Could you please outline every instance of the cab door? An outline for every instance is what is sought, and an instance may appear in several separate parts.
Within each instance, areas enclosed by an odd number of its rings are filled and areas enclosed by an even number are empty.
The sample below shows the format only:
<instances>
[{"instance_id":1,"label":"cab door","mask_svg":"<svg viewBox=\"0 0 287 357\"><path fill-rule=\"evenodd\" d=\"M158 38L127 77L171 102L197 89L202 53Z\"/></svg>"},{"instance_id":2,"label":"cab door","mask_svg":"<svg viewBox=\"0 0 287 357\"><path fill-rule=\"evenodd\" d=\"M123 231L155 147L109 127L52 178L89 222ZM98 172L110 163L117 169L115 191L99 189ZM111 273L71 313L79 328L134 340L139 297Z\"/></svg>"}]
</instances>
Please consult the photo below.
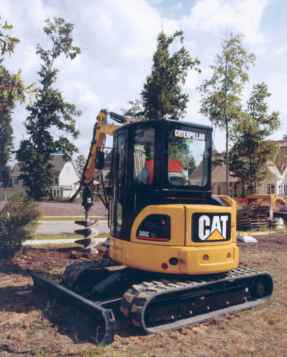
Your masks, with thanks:
<instances>
[{"instance_id":1,"label":"cab door","mask_svg":"<svg viewBox=\"0 0 287 357\"><path fill-rule=\"evenodd\" d=\"M119 238L125 238L122 233L124 229L125 217L127 213L126 205L125 205L128 193L127 186L128 175L127 172L128 138L128 134L127 130L117 132L114 139L115 141L113 155L112 172L113 188L111 204L111 231L113 236Z\"/></svg>"}]
</instances>

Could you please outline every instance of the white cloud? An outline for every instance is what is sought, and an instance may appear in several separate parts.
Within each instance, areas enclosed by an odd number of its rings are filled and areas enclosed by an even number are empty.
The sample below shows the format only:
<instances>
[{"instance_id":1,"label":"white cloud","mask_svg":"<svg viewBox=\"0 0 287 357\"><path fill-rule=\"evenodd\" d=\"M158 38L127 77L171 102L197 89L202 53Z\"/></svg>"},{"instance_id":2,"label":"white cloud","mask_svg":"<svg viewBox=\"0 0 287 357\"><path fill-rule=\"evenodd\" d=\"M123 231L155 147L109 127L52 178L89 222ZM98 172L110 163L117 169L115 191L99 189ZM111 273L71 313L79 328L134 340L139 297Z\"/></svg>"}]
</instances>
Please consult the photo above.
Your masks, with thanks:
<instances>
[{"instance_id":1,"label":"white cloud","mask_svg":"<svg viewBox=\"0 0 287 357\"><path fill-rule=\"evenodd\" d=\"M76 104L83 113L76 123L81 132L77 144L83 153L87 152L92 129L97 113L103 107L117 112L124 107L130 99L138 98L146 77L150 70L158 33L162 28L168 33L180 28L184 30L187 48L202 61L203 75L189 74L185 89L191 95L186 118L195 121L199 118L199 95L195 90L208 71L208 66L212 63L223 35L228 31L239 31L246 35L246 40L257 50L264 39L261 24L267 0L197 0L187 13L172 18L170 11L167 19L154 4L159 2L161 7L166 6L164 1L130 0L105 0L99 1L87 0L83 2L66 0L59 1L29 0L29 8L24 0L1 0L1 16L14 25L14 33L22 40L16 49L15 55L8 59L7 64L13 70L22 69L24 79L29 83L38 79L37 73L40 68L40 61L35 52L36 43L46 44L46 38L42 30L46 17L60 16L75 24L74 35L77 44L81 49L81 55L72 62L62 58L57 62L59 73L57 85L66 99ZM24 134L23 120L26 114L23 109L17 109L14 118L16 145ZM274 103L282 103L278 98L283 95L276 91L277 101L274 97ZM265 74L261 72L263 81ZM218 142L222 141L220 136Z\"/></svg>"},{"instance_id":2,"label":"white cloud","mask_svg":"<svg viewBox=\"0 0 287 357\"><path fill-rule=\"evenodd\" d=\"M260 31L260 25L263 13L266 6L266 0L261 0L202 0L196 2L189 15L184 17L183 22L184 27L196 31L201 31L218 34L223 31L230 31L230 30L243 33L248 41L253 42L261 42L263 37Z\"/></svg>"}]
</instances>

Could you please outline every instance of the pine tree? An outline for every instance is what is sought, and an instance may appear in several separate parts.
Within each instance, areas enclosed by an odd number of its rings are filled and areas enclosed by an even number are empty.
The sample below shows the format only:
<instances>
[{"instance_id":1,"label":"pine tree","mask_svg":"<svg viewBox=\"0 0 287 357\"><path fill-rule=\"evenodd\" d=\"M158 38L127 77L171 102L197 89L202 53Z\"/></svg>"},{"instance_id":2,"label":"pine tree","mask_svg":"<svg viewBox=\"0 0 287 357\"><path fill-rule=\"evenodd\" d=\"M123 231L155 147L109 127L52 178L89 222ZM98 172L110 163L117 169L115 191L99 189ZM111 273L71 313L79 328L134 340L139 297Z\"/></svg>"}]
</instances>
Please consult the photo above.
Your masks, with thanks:
<instances>
[{"instance_id":1,"label":"pine tree","mask_svg":"<svg viewBox=\"0 0 287 357\"><path fill-rule=\"evenodd\" d=\"M188 100L188 95L183 92L183 87L189 70L194 69L198 71L199 61L191 55L185 47L181 46L180 49L172 53L170 48L175 45L177 39L182 45L184 38L182 31L176 31L173 35L169 36L162 32L158 35L157 48L153 57L153 65L151 75L147 77L142 93L144 112L145 119L179 119L185 112Z\"/></svg>"},{"instance_id":2,"label":"pine tree","mask_svg":"<svg viewBox=\"0 0 287 357\"><path fill-rule=\"evenodd\" d=\"M271 95L266 84L263 82L255 85L253 89L247 104L247 109L240 120L234 128L235 143L230 153L230 167L234 174L241 179L243 195L255 193L257 185L263 180L266 174L266 164L268 160L273 159L276 154L277 148L273 141L267 141L267 138L280 126L279 113L275 111L268 115L268 109L267 100Z\"/></svg>"},{"instance_id":3,"label":"pine tree","mask_svg":"<svg viewBox=\"0 0 287 357\"><path fill-rule=\"evenodd\" d=\"M19 40L16 38L10 35L9 31L13 29L13 26L6 23L0 17L0 185L6 187L9 182L9 168L8 164L11 158L13 146L13 131L11 123L12 118L11 114L16 102L20 102L24 100L24 94L25 90L23 82L21 78L20 72L14 73L9 72L3 64L8 55L12 55L15 47Z\"/></svg>"},{"instance_id":4,"label":"pine tree","mask_svg":"<svg viewBox=\"0 0 287 357\"><path fill-rule=\"evenodd\" d=\"M11 153L13 146L13 132L11 122L11 116L10 112L6 110L7 111L1 112L0 110L0 182L2 186L7 187L9 183L10 172L9 171L8 163L11 157Z\"/></svg>"},{"instance_id":5,"label":"pine tree","mask_svg":"<svg viewBox=\"0 0 287 357\"><path fill-rule=\"evenodd\" d=\"M44 28L44 33L48 36L50 47L45 49L38 45L36 53L40 56L41 62L41 68L39 72L40 81L35 100L33 104L27 107L29 114L25 122L28 138L22 141L17 152L17 158L21 165L22 176L20 176L25 186L30 197L37 199L41 199L47 196L48 191L51 180L50 174L51 166L50 158L52 153L63 153L65 159L69 159L77 150L75 146L69 138L69 134L72 138L77 138L78 132L75 126L75 119L80 113L74 105L65 101L60 91L55 89L54 85L57 79L58 70L55 67L55 61L62 55L71 60L72 60L80 53L80 49L73 45L73 40L72 35L73 25L65 22L63 18L55 18L52 20L46 20L46 24Z\"/></svg>"},{"instance_id":6,"label":"pine tree","mask_svg":"<svg viewBox=\"0 0 287 357\"><path fill-rule=\"evenodd\" d=\"M229 150L230 136L233 126L241 118L241 98L244 85L249 79L248 72L250 65L254 64L255 60L255 56L243 47L241 35L236 35L230 34L224 41L222 45L221 52L217 55L215 63L211 68L212 72L211 78L204 81L200 88L202 97L201 102L201 113L207 115L211 122L218 127L225 129L226 139L225 145L226 153L225 159L226 167L226 192L228 195L229 183Z\"/></svg>"}]
</instances>

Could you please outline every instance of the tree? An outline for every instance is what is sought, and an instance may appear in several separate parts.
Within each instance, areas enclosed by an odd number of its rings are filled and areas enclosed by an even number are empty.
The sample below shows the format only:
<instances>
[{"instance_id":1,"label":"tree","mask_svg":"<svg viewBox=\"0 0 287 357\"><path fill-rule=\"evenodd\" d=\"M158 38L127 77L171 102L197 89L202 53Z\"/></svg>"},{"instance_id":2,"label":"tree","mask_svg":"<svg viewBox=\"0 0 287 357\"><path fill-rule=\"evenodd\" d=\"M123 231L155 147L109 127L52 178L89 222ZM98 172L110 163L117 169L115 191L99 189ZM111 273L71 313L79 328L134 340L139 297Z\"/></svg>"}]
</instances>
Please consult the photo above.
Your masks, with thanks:
<instances>
[{"instance_id":1,"label":"tree","mask_svg":"<svg viewBox=\"0 0 287 357\"><path fill-rule=\"evenodd\" d=\"M78 154L80 155L77 155L75 162L76 168L80 178L81 178L83 173L86 161L86 159L84 155L82 154Z\"/></svg>"},{"instance_id":2,"label":"tree","mask_svg":"<svg viewBox=\"0 0 287 357\"><path fill-rule=\"evenodd\" d=\"M25 89L24 84L21 78L20 72L14 73L10 73L3 64L4 60L7 55L12 55L16 45L19 41L17 38L10 36L9 31L12 30L13 26L3 22L0 17L0 185L6 187L9 182L9 169L8 164L11 157L13 146L13 132L11 122L11 113L17 101L23 101Z\"/></svg>"},{"instance_id":3,"label":"tree","mask_svg":"<svg viewBox=\"0 0 287 357\"><path fill-rule=\"evenodd\" d=\"M194 69L199 72L199 61L191 56L189 52L182 46L175 53L170 53L170 48L175 45L177 39L183 44L184 37L182 31L176 31L173 35L169 36L162 32L158 35L157 48L153 57L153 65L151 75L148 76L141 95L143 100L144 116L148 119L178 119L184 114L188 100L188 95L183 92L183 87L189 70Z\"/></svg>"},{"instance_id":4,"label":"tree","mask_svg":"<svg viewBox=\"0 0 287 357\"><path fill-rule=\"evenodd\" d=\"M225 155L226 167L226 192L228 195L229 183L229 148L230 134L236 121L241 118L241 98L244 85L249 79L248 72L250 65L254 64L255 60L255 56L244 48L242 42L242 36L230 34L223 42L220 53L216 57L215 64L211 66L212 72L211 78L204 81L200 87L201 95L201 113L207 116L214 125L225 129L226 138L225 143L226 157Z\"/></svg>"},{"instance_id":5,"label":"tree","mask_svg":"<svg viewBox=\"0 0 287 357\"><path fill-rule=\"evenodd\" d=\"M271 95L266 84L263 82L255 85L253 89L247 104L247 109L240 121L235 128L235 143L230 153L230 167L234 174L241 179L242 186L242 195L256 193L256 187L264 178L266 174L266 162L275 156L277 147L274 142L265 140L280 126L279 113L275 111L268 115L268 109L267 100Z\"/></svg>"},{"instance_id":6,"label":"tree","mask_svg":"<svg viewBox=\"0 0 287 357\"><path fill-rule=\"evenodd\" d=\"M10 179L10 170L8 164L10 160L13 147L13 131L11 123L11 115L10 111L6 110L2 112L0 110L0 186L7 187L9 183Z\"/></svg>"},{"instance_id":7,"label":"tree","mask_svg":"<svg viewBox=\"0 0 287 357\"><path fill-rule=\"evenodd\" d=\"M135 118L140 121L145 119L144 114L143 104L141 100L140 99L136 99L134 100L130 100L128 103L128 108L124 108L121 110L124 116L129 116Z\"/></svg>"},{"instance_id":8,"label":"tree","mask_svg":"<svg viewBox=\"0 0 287 357\"><path fill-rule=\"evenodd\" d=\"M74 144L69 140L69 135L73 138L79 136L75 126L75 119L80 113L74 105L65 101L60 91L54 88L58 71L55 67L55 63L58 57L62 55L71 60L72 60L80 53L80 49L73 45L73 40L72 35L73 25L65 22L63 18L55 18L52 20L46 20L46 24L43 29L49 40L50 47L45 49L38 45L36 53L39 55L42 62L39 73L40 81L35 100L32 105L27 106L29 115L26 119L25 125L28 136L28 138L22 141L17 152L17 158L20 162L22 174L20 177L27 189L28 195L35 199L41 199L47 196L49 186L51 182L50 172L51 168L50 158L52 153L62 153L65 159L69 159L77 150Z\"/></svg>"},{"instance_id":9,"label":"tree","mask_svg":"<svg viewBox=\"0 0 287 357\"><path fill-rule=\"evenodd\" d=\"M11 257L21 248L22 242L30 237L40 215L37 204L22 194L16 194L8 198L8 199L4 206L0 211L0 259Z\"/></svg>"}]
</instances>

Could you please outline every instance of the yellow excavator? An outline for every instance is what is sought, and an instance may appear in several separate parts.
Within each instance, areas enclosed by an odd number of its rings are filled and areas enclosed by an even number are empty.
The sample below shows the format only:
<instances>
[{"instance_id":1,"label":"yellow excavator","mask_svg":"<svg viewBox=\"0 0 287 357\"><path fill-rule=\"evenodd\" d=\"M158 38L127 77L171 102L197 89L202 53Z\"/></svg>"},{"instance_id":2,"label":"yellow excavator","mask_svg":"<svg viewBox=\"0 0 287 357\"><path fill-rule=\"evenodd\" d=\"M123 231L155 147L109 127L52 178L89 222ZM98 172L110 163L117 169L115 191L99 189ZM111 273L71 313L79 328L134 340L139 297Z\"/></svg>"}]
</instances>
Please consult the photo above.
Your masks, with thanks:
<instances>
[{"instance_id":1,"label":"yellow excavator","mask_svg":"<svg viewBox=\"0 0 287 357\"><path fill-rule=\"evenodd\" d=\"M31 271L35 288L44 289L87 312L97 323L95 338L98 343L111 343L117 328L117 318L119 314L145 333L150 333L183 326L215 317L219 314L232 312L256 306L271 296L273 288L272 278L269 273L256 271L249 267L239 265L239 250L236 239L236 204L229 196L212 196L211 189L212 128L205 126L181 121L165 120L154 120L129 122L128 118L102 110L98 115L89 154L81 182L86 219L77 223L84 225L84 230L89 230L88 213L93 201L94 192L101 180L94 184L95 173L100 174L104 167L104 150L106 135L113 135L113 144L111 166L111 186L101 188L107 198L108 216L110 232L108 253L99 260L76 262L66 268L61 282L56 282ZM108 116L122 125L108 124Z\"/></svg>"}]
</instances>

